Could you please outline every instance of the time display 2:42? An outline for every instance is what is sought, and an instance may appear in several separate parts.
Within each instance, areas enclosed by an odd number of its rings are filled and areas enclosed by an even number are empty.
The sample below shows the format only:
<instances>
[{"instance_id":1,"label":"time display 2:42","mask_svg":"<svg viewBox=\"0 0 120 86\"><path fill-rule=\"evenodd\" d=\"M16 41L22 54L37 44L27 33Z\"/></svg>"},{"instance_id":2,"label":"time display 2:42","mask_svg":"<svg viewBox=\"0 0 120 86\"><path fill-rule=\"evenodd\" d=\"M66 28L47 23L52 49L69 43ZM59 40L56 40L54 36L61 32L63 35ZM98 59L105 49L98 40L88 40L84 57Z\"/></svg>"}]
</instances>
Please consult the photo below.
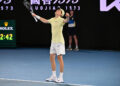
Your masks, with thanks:
<instances>
[{"instance_id":1,"label":"time display 2:42","mask_svg":"<svg viewBox=\"0 0 120 86\"><path fill-rule=\"evenodd\" d=\"M0 40L13 40L13 34L9 33L10 34L4 34L0 33Z\"/></svg>"}]
</instances>

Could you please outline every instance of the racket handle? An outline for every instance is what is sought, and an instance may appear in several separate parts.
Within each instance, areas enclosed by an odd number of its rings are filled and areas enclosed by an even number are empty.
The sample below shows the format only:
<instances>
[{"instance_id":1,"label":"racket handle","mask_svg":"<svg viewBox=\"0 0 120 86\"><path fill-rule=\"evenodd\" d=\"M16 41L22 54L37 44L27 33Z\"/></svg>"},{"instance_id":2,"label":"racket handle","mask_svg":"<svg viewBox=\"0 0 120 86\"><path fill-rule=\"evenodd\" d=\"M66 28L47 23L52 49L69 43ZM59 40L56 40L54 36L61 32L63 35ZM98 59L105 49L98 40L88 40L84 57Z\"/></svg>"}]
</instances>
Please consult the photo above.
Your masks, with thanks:
<instances>
[{"instance_id":1,"label":"racket handle","mask_svg":"<svg viewBox=\"0 0 120 86\"><path fill-rule=\"evenodd\" d=\"M32 17L34 18L37 23L38 21L36 17ZM32 14L33 12L34 11L29 12Z\"/></svg>"},{"instance_id":2,"label":"racket handle","mask_svg":"<svg viewBox=\"0 0 120 86\"><path fill-rule=\"evenodd\" d=\"M35 22L39 22L38 21L35 17L33 17L35 20Z\"/></svg>"}]
</instances>

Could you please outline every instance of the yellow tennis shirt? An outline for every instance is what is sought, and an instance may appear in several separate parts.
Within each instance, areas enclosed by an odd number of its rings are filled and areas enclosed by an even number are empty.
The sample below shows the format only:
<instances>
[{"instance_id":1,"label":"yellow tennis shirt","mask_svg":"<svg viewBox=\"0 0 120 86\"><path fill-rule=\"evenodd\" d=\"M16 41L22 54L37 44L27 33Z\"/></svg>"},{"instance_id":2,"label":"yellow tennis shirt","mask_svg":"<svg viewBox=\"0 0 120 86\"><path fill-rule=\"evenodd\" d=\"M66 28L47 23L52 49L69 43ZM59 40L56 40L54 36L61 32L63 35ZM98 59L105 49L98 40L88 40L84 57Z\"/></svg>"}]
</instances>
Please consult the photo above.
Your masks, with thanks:
<instances>
[{"instance_id":1,"label":"yellow tennis shirt","mask_svg":"<svg viewBox=\"0 0 120 86\"><path fill-rule=\"evenodd\" d=\"M65 23L64 22L64 18L59 17L57 18L53 17L55 18L52 18L48 20L51 25L52 30L51 28L52 35L52 43L63 43L64 45L64 39L62 31L63 31L63 27Z\"/></svg>"}]
</instances>

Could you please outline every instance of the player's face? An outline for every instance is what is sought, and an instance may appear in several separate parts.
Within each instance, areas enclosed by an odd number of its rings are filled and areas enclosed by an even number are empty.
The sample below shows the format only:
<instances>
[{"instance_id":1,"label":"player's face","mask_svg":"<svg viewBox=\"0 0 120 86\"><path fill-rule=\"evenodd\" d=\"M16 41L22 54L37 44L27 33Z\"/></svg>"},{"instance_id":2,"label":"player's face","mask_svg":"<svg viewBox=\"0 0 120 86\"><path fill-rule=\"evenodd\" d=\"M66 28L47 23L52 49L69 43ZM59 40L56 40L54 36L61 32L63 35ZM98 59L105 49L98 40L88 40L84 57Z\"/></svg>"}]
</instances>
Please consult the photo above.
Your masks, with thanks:
<instances>
[{"instance_id":1,"label":"player's face","mask_svg":"<svg viewBox=\"0 0 120 86\"><path fill-rule=\"evenodd\" d=\"M59 10L56 10L55 15L61 16L62 14L61 10L57 9Z\"/></svg>"}]
</instances>

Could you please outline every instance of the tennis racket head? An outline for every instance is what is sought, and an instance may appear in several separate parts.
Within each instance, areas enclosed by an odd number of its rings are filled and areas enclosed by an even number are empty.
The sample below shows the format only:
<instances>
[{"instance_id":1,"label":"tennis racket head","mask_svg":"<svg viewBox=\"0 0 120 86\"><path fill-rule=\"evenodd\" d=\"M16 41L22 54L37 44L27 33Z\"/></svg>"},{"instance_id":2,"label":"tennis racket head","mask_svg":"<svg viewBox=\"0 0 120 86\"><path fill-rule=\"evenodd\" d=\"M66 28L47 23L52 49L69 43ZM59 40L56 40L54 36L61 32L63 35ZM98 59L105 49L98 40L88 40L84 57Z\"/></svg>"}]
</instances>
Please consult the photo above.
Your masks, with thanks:
<instances>
[{"instance_id":1,"label":"tennis racket head","mask_svg":"<svg viewBox=\"0 0 120 86\"><path fill-rule=\"evenodd\" d=\"M26 8L31 12L33 12L33 10L31 4L26 0L24 0L23 3Z\"/></svg>"},{"instance_id":2,"label":"tennis racket head","mask_svg":"<svg viewBox=\"0 0 120 86\"><path fill-rule=\"evenodd\" d=\"M26 0L23 1L24 6L30 11L31 14L31 12L34 13L33 10L33 9L30 3ZM34 18L37 23L39 21L34 17L32 18Z\"/></svg>"}]
</instances>

